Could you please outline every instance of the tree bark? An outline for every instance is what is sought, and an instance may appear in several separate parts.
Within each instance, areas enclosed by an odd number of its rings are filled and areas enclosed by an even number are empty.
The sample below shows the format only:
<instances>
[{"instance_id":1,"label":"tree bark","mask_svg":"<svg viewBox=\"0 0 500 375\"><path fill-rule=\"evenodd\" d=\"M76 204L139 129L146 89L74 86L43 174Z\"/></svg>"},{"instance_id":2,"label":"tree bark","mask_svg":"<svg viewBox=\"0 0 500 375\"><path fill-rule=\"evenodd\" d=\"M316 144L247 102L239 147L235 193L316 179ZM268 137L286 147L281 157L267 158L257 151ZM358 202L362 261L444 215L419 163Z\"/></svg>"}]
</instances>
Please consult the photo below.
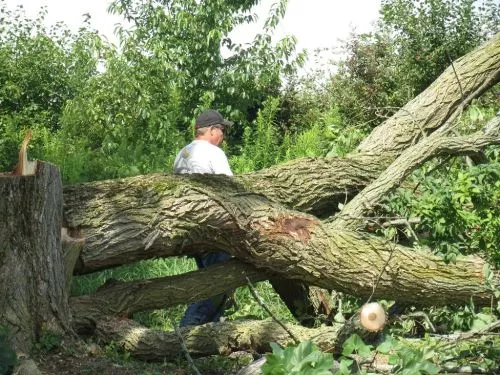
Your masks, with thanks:
<instances>
[{"instance_id":1,"label":"tree bark","mask_svg":"<svg viewBox=\"0 0 500 375\"><path fill-rule=\"evenodd\" d=\"M211 323L200 326L180 329L180 333L188 351L192 357L202 357L216 354L227 355L232 352L244 350L259 353L270 352L269 342L276 342L284 346L295 343L287 332L278 324L270 319L263 321L242 321ZM98 321L96 328L96 336L105 342L114 342L135 357L144 360L176 360L184 357L181 347L179 338L176 333L172 332L157 331L145 328L132 320L107 317ZM287 327L299 341L310 340L316 343L321 350L329 352L334 352L338 350L337 333L341 328L340 324L312 329L286 323Z\"/></svg>"},{"instance_id":2,"label":"tree bark","mask_svg":"<svg viewBox=\"0 0 500 375\"><path fill-rule=\"evenodd\" d=\"M148 258L192 254L201 248L227 251L239 259L286 278L302 280L312 285L345 292L361 297L371 296L377 278L381 275L373 296L378 298L395 299L417 305L440 305L452 303L468 303L472 295L478 305L489 304L492 293L487 291L483 274L484 262L476 258L461 259L455 264L446 264L441 258L425 252L417 252L378 238L338 229L311 216L284 208L259 195L246 191L237 181L225 176L192 175L187 176L151 175L75 186L68 190L65 214L69 226L77 228L85 243L78 270L80 274Z\"/></svg>"},{"instance_id":3,"label":"tree bark","mask_svg":"<svg viewBox=\"0 0 500 375\"><path fill-rule=\"evenodd\" d=\"M60 332L70 332L70 318L68 302L65 286L65 270L60 241L62 218L62 186L59 170L54 166L39 162L36 174L31 176L0 176L0 259L0 324L7 326L10 332L10 340L16 350L27 353L45 330Z\"/></svg>"}]
</instances>

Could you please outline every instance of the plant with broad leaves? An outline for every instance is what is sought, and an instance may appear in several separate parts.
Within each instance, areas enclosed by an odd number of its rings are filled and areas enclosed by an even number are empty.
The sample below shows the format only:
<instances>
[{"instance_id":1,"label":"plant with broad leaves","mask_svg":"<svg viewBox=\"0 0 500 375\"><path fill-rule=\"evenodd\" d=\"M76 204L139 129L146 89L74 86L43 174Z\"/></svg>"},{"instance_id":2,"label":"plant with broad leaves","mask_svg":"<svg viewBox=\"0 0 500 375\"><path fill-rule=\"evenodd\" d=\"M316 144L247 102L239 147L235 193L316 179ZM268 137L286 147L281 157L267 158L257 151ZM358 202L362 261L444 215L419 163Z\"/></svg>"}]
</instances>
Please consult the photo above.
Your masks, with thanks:
<instances>
[{"instance_id":1,"label":"plant with broad leaves","mask_svg":"<svg viewBox=\"0 0 500 375\"><path fill-rule=\"evenodd\" d=\"M333 363L332 358L330 354L323 353L310 341L305 341L296 346L289 346L284 349L275 343L270 343L273 353L266 356L266 362L262 368L263 375L330 375Z\"/></svg>"}]
</instances>

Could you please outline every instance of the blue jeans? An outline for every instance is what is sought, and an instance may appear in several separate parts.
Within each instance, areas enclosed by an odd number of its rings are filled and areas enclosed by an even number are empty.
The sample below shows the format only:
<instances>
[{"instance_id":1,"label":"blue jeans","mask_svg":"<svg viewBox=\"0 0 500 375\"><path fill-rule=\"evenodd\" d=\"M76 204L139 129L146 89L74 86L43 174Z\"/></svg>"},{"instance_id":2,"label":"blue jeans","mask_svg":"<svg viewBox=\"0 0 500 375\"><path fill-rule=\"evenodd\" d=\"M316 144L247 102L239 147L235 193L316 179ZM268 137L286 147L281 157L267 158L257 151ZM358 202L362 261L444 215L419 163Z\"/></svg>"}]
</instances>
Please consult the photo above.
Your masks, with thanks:
<instances>
[{"instance_id":1,"label":"blue jeans","mask_svg":"<svg viewBox=\"0 0 500 375\"><path fill-rule=\"evenodd\" d=\"M225 294L220 294L205 300L195 302L189 305L179 324L181 327L191 325L201 325L210 322L217 322L224 311L224 306L228 296ZM194 258L199 269L208 267L219 263L223 263L227 261L232 257L228 254L223 252L212 252L201 256L195 256Z\"/></svg>"}]
</instances>

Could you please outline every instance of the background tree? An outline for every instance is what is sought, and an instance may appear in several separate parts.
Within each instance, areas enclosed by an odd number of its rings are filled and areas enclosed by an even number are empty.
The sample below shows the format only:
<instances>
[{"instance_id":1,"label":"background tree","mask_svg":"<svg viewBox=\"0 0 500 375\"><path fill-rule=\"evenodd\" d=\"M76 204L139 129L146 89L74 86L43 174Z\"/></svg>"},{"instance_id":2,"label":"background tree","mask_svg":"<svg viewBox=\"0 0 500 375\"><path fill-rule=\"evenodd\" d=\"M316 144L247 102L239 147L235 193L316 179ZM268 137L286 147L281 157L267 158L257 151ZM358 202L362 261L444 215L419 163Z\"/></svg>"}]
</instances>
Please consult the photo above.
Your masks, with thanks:
<instances>
[{"instance_id":1,"label":"background tree","mask_svg":"<svg viewBox=\"0 0 500 375\"><path fill-rule=\"evenodd\" d=\"M408 101L424 90L452 61L468 52L499 31L500 21L498 2L488 0L484 1L464 0L455 1L449 0L383 0L379 22L374 32L360 35L353 34L343 45L348 57L339 63L339 72L333 75L328 90L331 100L338 104L343 123L370 128L377 125Z\"/></svg>"},{"instance_id":2,"label":"background tree","mask_svg":"<svg viewBox=\"0 0 500 375\"><path fill-rule=\"evenodd\" d=\"M410 100L449 65L449 61L470 50L498 29L498 3L470 1L384 1L381 23L372 34L352 35L345 44L346 57L332 66L331 72L303 77L293 74L305 56L296 52L293 37L272 44L272 32L285 11L285 0L272 8L264 30L250 45L240 45L226 36L238 25L254 20L250 12L256 1L200 1L178 0L151 2L115 1L110 10L123 15L133 26L129 29L119 29L121 47L110 45L86 25L77 33L69 33L62 24L47 30L43 25L43 11L37 20L27 20L20 11L10 12L0 1L0 12L6 21L0 27L0 164L4 170L12 170L24 128L34 128L33 156L61 165L64 182L69 183L135 175L157 171L167 171L176 152L191 136L191 122L201 108L212 105L237 122L227 150L233 169L239 173L264 169L257 174L237 177L254 191L317 216L329 216L342 209L351 196L386 167L388 159L377 166L362 158L365 140L354 155L338 158L352 151L371 129ZM429 248L450 263L450 270L465 254L477 254L497 265L498 261L498 149L490 146L480 158L485 165L473 165L463 157L442 156L426 163L412 175L398 191L382 200L361 226L375 235L424 252ZM410 317L391 327L393 334L420 335L423 325L465 330L499 318L495 307L459 306L423 309L431 325ZM72 294L89 294L111 277L122 281L172 275L192 269L191 263L180 257L174 260L156 259L76 278ZM494 87L465 111L457 111L456 131L466 135L476 131L498 111L498 87ZM170 328L177 323L182 307L136 313L134 317L150 327ZM246 316L267 316L244 288L236 292L239 306L228 319ZM348 318L358 309L360 300L340 294L332 296L336 323ZM258 284L259 291L282 319L295 321L266 283ZM339 177L354 167L366 172L358 183L333 195L332 189L346 180ZM334 180L298 177L314 168L326 179L336 162L344 163L334 171ZM287 192L265 190L266 184L278 177L283 179ZM321 181L329 195L326 199L312 197ZM450 75L453 88L468 77ZM274 164L304 156L310 157L278 167ZM414 134L417 138L436 129L431 126ZM411 112L413 121L422 113ZM154 194L161 190L161 184L156 184ZM484 357L486 350L474 348ZM321 156L334 156L330 159L317 159ZM462 101L458 93L455 105ZM408 140L405 132L400 141Z\"/></svg>"}]
</instances>

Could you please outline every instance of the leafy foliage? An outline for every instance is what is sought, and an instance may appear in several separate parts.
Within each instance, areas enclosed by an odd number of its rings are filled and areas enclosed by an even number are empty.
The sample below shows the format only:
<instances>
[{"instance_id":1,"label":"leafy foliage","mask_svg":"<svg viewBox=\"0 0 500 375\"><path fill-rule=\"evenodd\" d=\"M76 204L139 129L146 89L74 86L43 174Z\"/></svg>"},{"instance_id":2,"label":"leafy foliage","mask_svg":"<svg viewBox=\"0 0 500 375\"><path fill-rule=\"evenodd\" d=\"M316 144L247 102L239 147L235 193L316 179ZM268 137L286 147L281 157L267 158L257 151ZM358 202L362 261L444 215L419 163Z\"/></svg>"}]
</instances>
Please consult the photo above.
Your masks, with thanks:
<instances>
[{"instance_id":1,"label":"leafy foliage","mask_svg":"<svg viewBox=\"0 0 500 375\"><path fill-rule=\"evenodd\" d=\"M499 4L491 0L480 1L472 0L383 0L378 28L370 34L354 35L343 44L348 57L338 63L339 71L332 76L328 89L334 102L336 102L345 123L370 128L377 125L430 85L454 60L472 50L500 30Z\"/></svg>"},{"instance_id":2,"label":"leafy foliage","mask_svg":"<svg viewBox=\"0 0 500 375\"><path fill-rule=\"evenodd\" d=\"M40 335L38 342L36 344L36 348L39 350L50 351L55 349L61 346L62 341L63 337L60 332L55 332L49 329L43 328Z\"/></svg>"},{"instance_id":3,"label":"leafy foliage","mask_svg":"<svg viewBox=\"0 0 500 375\"><path fill-rule=\"evenodd\" d=\"M418 182L417 193L410 189L400 189L387 203L388 210L404 217L421 217L421 222L415 226L418 233L424 233L420 241L420 245L431 245L437 254L444 256L448 261L453 261L462 254L481 253L492 260L493 264L500 264L500 243L497 233L500 226L500 208L498 204L500 196L500 164L493 162L488 164L474 166L469 168L459 167L452 168L444 173L427 174L434 166L429 166L416 172L413 180Z\"/></svg>"},{"instance_id":4,"label":"leafy foliage","mask_svg":"<svg viewBox=\"0 0 500 375\"><path fill-rule=\"evenodd\" d=\"M500 26L499 9L498 2L490 0L483 1L465 0L424 0L420 1L404 0L383 0L381 12L383 29L393 36L395 42L398 59L398 68L399 72L413 90L412 95L420 93L454 60L475 48L479 44L498 32Z\"/></svg>"},{"instance_id":5,"label":"leafy foliage","mask_svg":"<svg viewBox=\"0 0 500 375\"><path fill-rule=\"evenodd\" d=\"M479 344L461 344L445 345L441 342L426 338L420 342L410 342L403 339L396 339L389 335L375 347L366 343L356 334L352 334L343 344L342 353L333 363L331 354L323 353L310 341L306 341L294 346L288 346L284 349L274 343L270 343L274 353L266 355L266 362L262 368L263 374L330 374L333 367L335 375L369 374L376 357L385 357L387 362L393 366L392 373L400 375L423 375L436 374L441 371L441 366L456 366L473 363L479 368L486 370L492 369L497 363L487 355L494 355L491 345L486 344L486 348ZM462 357L460 361L455 360Z\"/></svg>"},{"instance_id":6,"label":"leafy foliage","mask_svg":"<svg viewBox=\"0 0 500 375\"><path fill-rule=\"evenodd\" d=\"M326 375L331 374L332 362L331 355L320 352L312 342L308 341L304 341L296 346L289 346L283 349L275 343L271 343L273 353L266 357L266 362L262 368L263 375L276 375Z\"/></svg>"},{"instance_id":7,"label":"leafy foliage","mask_svg":"<svg viewBox=\"0 0 500 375\"><path fill-rule=\"evenodd\" d=\"M232 41L226 36L236 25L254 21L248 12L256 1L225 2L218 0L195 1L187 0L175 0L160 2L116 1L110 7L111 11L124 15L135 25L131 30L118 29L121 39L120 51L84 26L77 35L72 35L60 25L48 31L44 27L44 10L36 20L26 20L21 11L9 12L2 2L0 10L8 21L7 26L0 29L1 48L0 97L0 133L2 141L0 167L10 169L15 162L16 150L25 128L34 128L33 156L54 162L61 166L65 183L131 175L166 169L172 162L176 152L190 135L192 119L205 107L215 107L236 122L232 138L237 141L242 135L243 129L255 116L260 105L270 94L278 92L283 77L293 73L304 60L304 53L295 53L295 38L286 37L275 44L271 43L273 31L286 10L286 1L282 0L271 9L262 34L257 35L253 43L245 47ZM223 56L224 47L230 52L228 57Z\"/></svg>"},{"instance_id":8,"label":"leafy foliage","mask_svg":"<svg viewBox=\"0 0 500 375\"><path fill-rule=\"evenodd\" d=\"M110 9L129 18L135 25L133 37L127 39L124 45L124 54L132 61L150 62L154 64L156 78L159 70L165 76L155 82L166 82L180 99L183 117L183 125L188 125L193 117L203 108L212 106L218 108L227 116L240 123L245 123L249 112L258 106L270 93L277 93L283 74L291 74L304 61L304 53L294 54L296 40L292 37L286 37L273 46L271 40L274 29L285 13L287 0L280 0L271 8L269 16L265 22L263 33L257 35L249 46L244 46L230 39L228 35L236 26L254 21L254 16L247 13L258 2L254 0L242 0L231 2L216 0L193 1L189 0L167 0L160 2L142 2L130 1L115 1ZM221 47L227 48L230 57L223 57Z\"/></svg>"}]
</instances>

